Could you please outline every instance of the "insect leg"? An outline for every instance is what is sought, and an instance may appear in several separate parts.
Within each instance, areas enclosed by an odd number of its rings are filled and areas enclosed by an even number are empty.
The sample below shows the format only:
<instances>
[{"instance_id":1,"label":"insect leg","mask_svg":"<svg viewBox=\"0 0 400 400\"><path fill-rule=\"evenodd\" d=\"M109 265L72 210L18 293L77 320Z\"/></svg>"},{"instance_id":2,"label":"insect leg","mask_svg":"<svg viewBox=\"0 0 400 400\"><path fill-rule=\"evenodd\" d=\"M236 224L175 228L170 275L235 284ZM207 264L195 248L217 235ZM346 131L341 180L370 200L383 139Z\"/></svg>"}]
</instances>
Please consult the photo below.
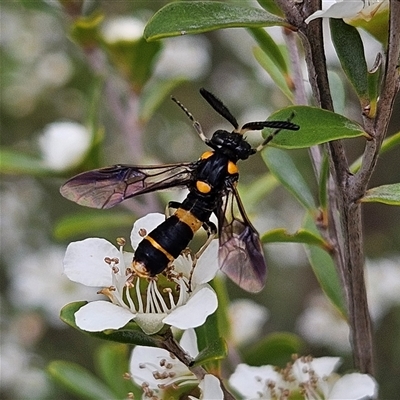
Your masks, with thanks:
<instances>
[{"instance_id":1,"label":"insect leg","mask_svg":"<svg viewBox=\"0 0 400 400\"><path fill-rule=\"evenodd\" d=\"M263 142L258 146L254 149L258 152L262 150L280 131L284 129L291 130L297 130L301 127L290 122L293 118L294 118L295 114L293 111L286 121L266 121L266 124L271 123L270 127L274 127L274 122L279 123L283 126L277 126L277 129L265 138ZM268 125L264 126L268 127Z\"/></svg>"},{"instance_id":2,"label":"insect leg","mask_svg":"<svg viewBox=\"0 0 400 400\"><path fill-rule=\"evenodd\" d=\"M200 248L194 256L192 264L192 267L189 278L189 282L188 286L190 292L191 288L191 283L194 270L198 260L207 248L211 242L215 237L217 234L217 228L215 224L210 221L208 221L203 223L203 227L206 231L208 236L207 240L204 245Z\"/></svg>"},{"instance_id":3,"label":"insect leg","mask_svg":"<svg viewBox=\"0 0 400 400\"><path fill-rule=\"evenodd\" d=\"M181 203L176 201L170 201L167 205L165 210L165 214L167 218L173 215L172 209L176 210L177 209L181 207Z\"/></svg>"},{"instance_id":4,"label":"insect leg","mask_svg":"<svg viewBox=\"0 0 400 400\"><path fill-rule=\"evenodd\" d=\"M203 227L206 231L208 236L207 240L203 246L199 249L195 255L195 258L197 262L197 260L203 253L209 245L214 238L216 237L217 233L217 228L215 224L210 221L208 221L203 223Z\"/></svg>"}]
</instances>

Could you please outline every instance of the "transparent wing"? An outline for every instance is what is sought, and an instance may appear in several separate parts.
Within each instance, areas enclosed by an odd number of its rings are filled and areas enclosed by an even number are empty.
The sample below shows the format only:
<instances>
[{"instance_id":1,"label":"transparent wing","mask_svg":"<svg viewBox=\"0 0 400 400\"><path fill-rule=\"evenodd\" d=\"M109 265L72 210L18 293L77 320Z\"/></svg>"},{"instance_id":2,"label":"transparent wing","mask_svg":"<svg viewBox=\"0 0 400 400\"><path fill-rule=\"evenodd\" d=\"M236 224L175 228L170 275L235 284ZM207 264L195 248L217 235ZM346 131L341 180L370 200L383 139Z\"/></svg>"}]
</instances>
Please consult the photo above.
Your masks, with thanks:
<instances>
[{"instance_id":1,"label":"transparent wing","mask_svg":"<svg viewBox=\"0 0 400 400\"><path fill-rule=\"evenodd\" d=\"M216 212L219 224L219 261L220 269L232 280L243 289L250 292L258 292L262 290L265 284L267 272L267 268L259 235L248 219L236 189L233 184L228 186L227 194L221 199L221 203Z\"/></svg>"},{"instance_id":2,"label":"transparent wing","mask_svg":"<svg viewBox=\"0 0 400 400\"><path fill-rule=\"evenodd\" d=\"M187 163L173 164L158 166L143 166L117 165L84 172L71 178L60 188L60 192L64 197L81 205L94 208L110 208L128 198L142 194L174 187L183 187L188 185L191 179L192 173L195 163Z\"/></svg>"}]
</instances>

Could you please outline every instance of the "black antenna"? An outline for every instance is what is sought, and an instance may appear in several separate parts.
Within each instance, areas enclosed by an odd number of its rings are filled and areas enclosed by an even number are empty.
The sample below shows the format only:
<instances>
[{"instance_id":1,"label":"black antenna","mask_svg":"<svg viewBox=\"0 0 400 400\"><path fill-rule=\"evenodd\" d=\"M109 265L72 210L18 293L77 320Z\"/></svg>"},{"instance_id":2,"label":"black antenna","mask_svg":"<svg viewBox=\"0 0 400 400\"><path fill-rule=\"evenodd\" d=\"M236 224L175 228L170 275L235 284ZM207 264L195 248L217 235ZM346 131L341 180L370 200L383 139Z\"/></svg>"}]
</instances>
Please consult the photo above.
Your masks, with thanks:
<instances>
[{"instance_id":1,"label":"black antenna","mask_svg":"<svg viewBox=\"0 0 400 400\"><path fill-rule=\"evenodd\" d=\"M220 99L219 99L214 95L203 88L201 88L200 93L203 97L211 106L214 110L222 116L234 126L234 127L236 131L239 127L238 123L236 119L222 102Z\"/></svg>"}]
</instances>

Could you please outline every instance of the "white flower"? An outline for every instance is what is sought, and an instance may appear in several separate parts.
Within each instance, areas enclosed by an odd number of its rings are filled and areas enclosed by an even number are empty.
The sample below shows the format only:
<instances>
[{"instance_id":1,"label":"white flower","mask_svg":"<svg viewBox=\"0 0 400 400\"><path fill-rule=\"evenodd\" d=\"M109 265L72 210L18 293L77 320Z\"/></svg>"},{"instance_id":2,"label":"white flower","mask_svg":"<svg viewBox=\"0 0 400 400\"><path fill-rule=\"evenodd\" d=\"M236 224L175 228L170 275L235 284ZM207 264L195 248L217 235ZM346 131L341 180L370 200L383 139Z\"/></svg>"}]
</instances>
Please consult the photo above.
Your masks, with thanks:
<instances>
[{"instance_id":1,"label":"white flower","mask_svg":"<svg viewBox=\"0 0 400 400\"><path fill-rule=\"evenodd\" d=\"M182 76L191 79L198 79L204 75L209 70L210 66L209 42L204 37L198 36L181 36L178 38L170 38L163 41L164 47L157 62L155 70L155 75L162 77L173 77Z\"/></svg>"},{"instance_id":2,"label":"white flower","mask_svg":"<svg viewBox=\"0 0 400 400\"><path fill-rule=\"evenodd\" d=\"M158 348L143 346L135 346L131 356L130 365L130 370L133 381L143 389L144 393L144 398L162 398L162 391L166 389L173 388L179 389L186 385L191 386L199 386L202 392L200 399L211 399L216 400L223 399L223 395L219 380L214 376L207 373L201 381L189 370L189 368L166 350ZM194 329L189 329L184 332L180 341L181 347L185 350L189 357L193 358L198 355L197 339ZM196 399L194 396L188 396L192 399Z\"/></svg>"},{"instance_id":3,"label":"white flower","mask_svg":"<svg viewBox=\"0 0 400 400\"><path fill-rule=\"evenodd\" d=\"M64 255L64 248L49 245L41 249L34 253L28 252L18 255L11 263L11 267L9 272L11 283L10 297L14 305L25 310L41 310L45 315L47 320L52 325L64 327L59 317L61 307L67 303L77 299L94 300L95 294L86 287L79 285L75 285L62 274L62 263Z\"/></svg>"},{"instance_id":4,"label":"white flower","mask_svg":"<svg viewBox=\"0 0 400 400\"><path fill-rule=\"evenodd\" d=\"M371 316L374 322L379 322L391 308L397 305L400 305L400 255L398 254L391 257L373 260L369 259L366 260L366 284L368 300Z\"/></svg>"},{"instance_id":5,"label":"white flower","mask_svg":"<svg viewBox=\"0 0 400 400\"><path fill-rule=\"evenodd\" d=\"M318 18L342 18L346 19L360 18L369 21L378 11L382 11L383 9L388 7L388 0L337 0L339 1L326 0L322 1L322 10L318 10L308 17L305 21L307 24L311 21Z\"/></svg>"},{"instance_id":6,"label":"white flower","mask_svg":"<svg viewBox=\"0 0 400 400\"><path fill-rule=\"evenodd\" d=\"M311 343L327 346L337 351L344 352L349 352L351 349L349 338L350 334L348 323L327 298L322 294L317 294L311 296L305 309L297 320L297 329L301 336ZM400 259L399 255L393 255L392 257L373 260L366 259L366 285L369 309L375 328L391 308L400 304Z\"/></svg>"},{"instance_id":7,"label":"white flower","mask_svg":"<svg viewBox=\"0 0 400 400\"><path fill-rule=\"evenodd\" d=\"M144 22L136 18L132 17L115 17L105 22L102 28L102 33L105 40L109 43L115 43L121 41L136 41L142 37L144 28Z\"/></svg>"},{"instance_id":8,"label":"white flower","mask_svg":"<svg viewBox=\"0 0 400 400\"><path fill-rule=\"evenodd\" d=\"M224 395L218 378L211 374L206 374L198 385L201 391L201 394L199 400L224 400ZM196 399L194 396L188 396L192 400Z\"/></svg>"},{"instance_id":9,"label":"white flower","mask_svg":"<svg viewBox=\"0 0 400 400\"><path fill-rule=\"evenodd\" d=\"M351 352L351 347L349 339L350 332L348 324L345 319L326 297L325 295L319 293L311 296L305 309L299 317L296 324L297 330L305 340L311 343L326 346L336 351L343 352Z\"/></svg>"},{"instance_id":10,"label":"white flower","mask_svg":"<svg viewBox=\"0 0 400 400\"><path fill-rule=\"evenodd\" d=\"M81 124L74 122L55 122L46 126L43 133L39 139L39 144L44 162L48 167L58 171L65 170L74 167L83 159L89 148L91 141L91 133Z\"/></svg>"},{"instance_id":11,"label":"white flower","mask_svg":"<svg viewBox=\"0 0 400 400\"><path fill-rule=\"evenodd\" d=\"M239 299L231 302L229 306L229 317L231 329L231 340L237 345L242 345L254 341L260 333L262 328L268 317L268 311L265 307L260 305L249 299Z\"/></svg>"},{"instance_id":12,"label":"white flower","mask_svg":"<svg viewBox=\"0 0 400 400\"><path fill-rule=\"evenodd\" d=\"M340 359L336 357L323 357L319 358L301 357L292 364L288 364L286 368L282 370L272 366L252 367L241 363L229 380L229 384L247 399L265 399L294 398L298 399L300 394L305 400L320 400L324 399L337 400L353 400L369 398L375 398L377 394L377 385L374 379L367 374L354 373L339 377L334 371L340 363Z\"/></svg>"},{"instance_id":13,"label":"white flower","mask_svg":"<svg viewBox=\"0 0 400 400\"><path fill-rule=\"evenodd\" d=\"M214 277L218 269L217 254L217 240L213 241L198 260L192 275L193 261L190 255L181 255L173 262L173 268L168 275L169 279L160 274L154 279L146 280L133 275L131 265L133 254L122 251L122 245L119 250L106 240L97 238L90 238L85 240L71 243L67 249L64 261L64 271L70 280L94 287L104 287L100 292L108 297L111 302L101 300L89 303L78 310L75 314L76 324L80 329L93 332L120 328L134 319L146 334L155 334L166 324L182 329L201 326L209 315L217 309L217 297L212 288L206 283ZM131 240L134 250L142 238L138 233L140 229L149 232L161 223L165 217L161 214L150 214L135 223L132 231Z\"/></svg>"},{"instance_id":14,"label":"white flower","mask_svg":"<svg viewBox=\"0 0 400 400\"><path fill-rule=\"evenodd\" d=\"M334 374L334 370L340 365L340 358L336 357L323 357L319 358L305 357L301 357L295 361L292 367L293 375L298 383L300 388L304 391L304 397L307 399L317 400L321 399L321 393L323 399L338 400L344 399L349 400L355 400L369 398L376 398L377 392L377 383L373 378L366 374L355 373L349 374L339 378Z\"/></svg>"},{"instance_id":15,"label":"white flower","mask_svg":"<svg viewBox=\"0 0 400 400\"><path fill-rule=\"evenodd\" d=\"M245 398L243 399L279 399L284 390L286 389L280 373L274 367L269 365L257 367L251 366L244 364L239 364L229 380L229 384Z\"/></svg>"}]
</instances>

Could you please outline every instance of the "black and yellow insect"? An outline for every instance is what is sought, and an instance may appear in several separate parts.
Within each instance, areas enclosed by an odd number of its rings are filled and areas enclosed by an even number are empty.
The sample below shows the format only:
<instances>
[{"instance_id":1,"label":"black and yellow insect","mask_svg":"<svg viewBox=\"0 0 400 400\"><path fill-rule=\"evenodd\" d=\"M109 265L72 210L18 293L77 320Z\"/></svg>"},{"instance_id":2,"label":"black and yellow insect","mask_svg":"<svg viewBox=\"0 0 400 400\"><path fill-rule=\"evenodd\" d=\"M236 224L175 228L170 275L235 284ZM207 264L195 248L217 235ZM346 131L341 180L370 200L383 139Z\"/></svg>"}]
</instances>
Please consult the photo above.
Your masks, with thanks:
<instances>
[{"instance_id":1,"label":"black and yellow insect","mask_svg":"<svg viewBox=\"0 0 400 400\"><path fill-rule=\"evenodd\" d=\"M219 241L219 259L220 269L242 288L251 292L259 292L265 284L267 269L259 236L247 217L236 188L239 175L237 164L238 160L245 160L262 148L282 129L298 130L299 126L287 121L261 121L247 123L240 128L235 118L221 101L205 89L200 89L200 93L213 108L217 112L233 125L234 131L217 130L210 139L206 138L200 125L180 102L173 99L185 112L192 121L195 128L200 137L212 150L204 152L198 161L157 166L142 166L118 165L85 172L73 177L62 186L60 191L63 196L81 205L97 208L110 208L126 199L142 194L174 187L186 187L190 191L182 203L171 202L169 206L177 209L174 213L151 232L146 235L136 250L132 266L137 275L143 277L152 277L164 271L188 245L197 230L204 226L211 238L217 229L210 220L212 213L216 215L218 221ZM243 135L248 130L261 130L266 127L275 128L275 132L266 138L262 144L256 148L252 148Z\"/></svg>"}]
</instances>

